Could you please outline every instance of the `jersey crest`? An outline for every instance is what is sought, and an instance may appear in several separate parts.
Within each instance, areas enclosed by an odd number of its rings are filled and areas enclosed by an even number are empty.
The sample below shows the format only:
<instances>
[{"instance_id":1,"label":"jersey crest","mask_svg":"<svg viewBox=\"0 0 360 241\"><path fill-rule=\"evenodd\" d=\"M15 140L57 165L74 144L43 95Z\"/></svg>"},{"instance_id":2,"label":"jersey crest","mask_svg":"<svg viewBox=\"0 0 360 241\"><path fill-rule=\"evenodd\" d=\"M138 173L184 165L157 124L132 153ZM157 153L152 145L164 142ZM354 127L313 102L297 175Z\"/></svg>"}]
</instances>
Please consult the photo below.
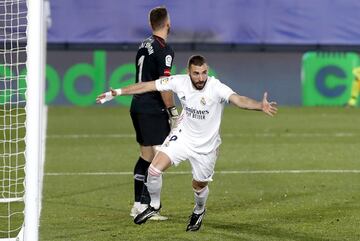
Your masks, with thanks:
<instances>
[{"instance_id":1,"label":"jersey crest","mask_svg":"<svg viewBox=\"0 0 360 241\"><path fill-rule=\"evenodd\" d=\"M205 106L206 105L206 101L204 97L201 97L200 103Z\"/></svg>"}]
</instances>

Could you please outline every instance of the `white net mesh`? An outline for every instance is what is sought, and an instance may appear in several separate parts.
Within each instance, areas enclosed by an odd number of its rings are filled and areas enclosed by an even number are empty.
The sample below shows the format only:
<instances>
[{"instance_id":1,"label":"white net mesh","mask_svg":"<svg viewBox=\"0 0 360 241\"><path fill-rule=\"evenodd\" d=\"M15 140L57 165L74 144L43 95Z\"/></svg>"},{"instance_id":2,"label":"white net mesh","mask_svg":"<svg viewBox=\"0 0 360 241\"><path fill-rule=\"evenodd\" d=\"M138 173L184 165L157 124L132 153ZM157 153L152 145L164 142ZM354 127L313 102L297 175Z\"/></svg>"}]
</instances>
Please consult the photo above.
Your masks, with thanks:
<instances>
[{"instance_id":1,"label":"white net mesh","mask_svg":"<svg viewBox=\"0 0 360 241\"><path fill-rule=\"evenodd\" d=\"M26 0L0 0L0 138L0 239L4 238L7 239L16 237L22 227L24 220L24 204L23 200L24 192L25 143L25 97L26 83L25 79L26 71L26 37L27 13Z\"/></svg>"}]
</instances>

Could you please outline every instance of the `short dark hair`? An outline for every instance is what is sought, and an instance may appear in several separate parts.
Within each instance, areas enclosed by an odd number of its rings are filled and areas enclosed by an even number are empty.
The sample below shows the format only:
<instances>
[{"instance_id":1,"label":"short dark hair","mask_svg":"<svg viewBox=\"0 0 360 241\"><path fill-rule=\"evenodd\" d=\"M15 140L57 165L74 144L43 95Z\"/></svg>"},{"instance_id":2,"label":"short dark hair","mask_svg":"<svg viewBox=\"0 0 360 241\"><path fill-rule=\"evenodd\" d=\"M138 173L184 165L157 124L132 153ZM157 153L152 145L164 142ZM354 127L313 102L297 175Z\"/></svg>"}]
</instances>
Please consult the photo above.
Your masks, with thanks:
<instances>
[{"instance_id":1,"label":"short dark hair","mask_svg":"<svg viewBox=\"0 0 360 241\"><path fill-rule=\"evenodd\" d=\"M190 66L193 65L197 66L201 66L206 63L207 63L205 57L204 57L201 55L193 55L189 58L188 63L188 69L190 69Z\"/></svg>"},{"instance_id":2,"label":"short dark hair","mask_svg":"<svg viewBox=\"0 0 360 241\"><path fill-rule=\"evenodd\" d=\"M152 30L158 30L164 27L165 25L165 21L166 21L168 17L168 13L166 8L164 6L160 6L152 9L149 14L149 19Z\"/></svg>"}]
</instances>

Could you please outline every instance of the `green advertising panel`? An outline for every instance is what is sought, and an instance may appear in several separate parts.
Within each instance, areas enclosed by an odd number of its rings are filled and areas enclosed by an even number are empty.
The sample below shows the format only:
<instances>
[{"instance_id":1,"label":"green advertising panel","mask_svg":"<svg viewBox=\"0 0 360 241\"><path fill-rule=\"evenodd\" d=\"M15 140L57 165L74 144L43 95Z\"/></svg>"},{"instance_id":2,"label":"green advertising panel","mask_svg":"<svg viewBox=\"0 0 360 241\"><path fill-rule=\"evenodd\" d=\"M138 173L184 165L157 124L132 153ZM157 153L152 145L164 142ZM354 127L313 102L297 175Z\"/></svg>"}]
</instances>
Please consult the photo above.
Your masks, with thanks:
<instances>
[{"instance_id":1,"label":"green advertising panel","mask_svg":"<svg viewBox=\"0 0 360 241\"><path fill-rule=\"evenodd\" d=\"M343 106L348 104L352 96L354 83L357 79L353 72L360 64L359 57L356 53L349 52L343 53L307 52L309 53L304 54L302 61L302 100L304 106L317 106L321 105L334 106Z\"/></svg>"},{"instance_id":2,"label":"green advertising panel","mask_svg":"<svg viewBox=\"0 0 360 241\"><path fill-rule=\"evenodd\" d=\"M81 53L77 52L69 54L65 51L53 55L51 63L48 63L46 67L46 81L45 100L47 104L60 103L68 103L79 106L88 106L95 105L96 97L103 92L108 91L110 87L115 88L121 88L129 85L135 83L135 77L136 71L134 63L130 62L134 57L135 53L128 53L123 57L123 52L95 50ZM25 99L26 80L25 82L26 71L25 68L19 70L0 63L0 105L11 102L19 93L19 98ZM118 104L130 107L132 96L120 96L108 104ZM174 64L171 71L171 75L178 74L185 74L187 70ZM19 91L7 90L6 86L19 86ZM209 69L209 75L217 76L215 69ZM60 56L66 56L62 60ZM187 62L183 61L184 65Z\"/></svg>"}]
</instances>

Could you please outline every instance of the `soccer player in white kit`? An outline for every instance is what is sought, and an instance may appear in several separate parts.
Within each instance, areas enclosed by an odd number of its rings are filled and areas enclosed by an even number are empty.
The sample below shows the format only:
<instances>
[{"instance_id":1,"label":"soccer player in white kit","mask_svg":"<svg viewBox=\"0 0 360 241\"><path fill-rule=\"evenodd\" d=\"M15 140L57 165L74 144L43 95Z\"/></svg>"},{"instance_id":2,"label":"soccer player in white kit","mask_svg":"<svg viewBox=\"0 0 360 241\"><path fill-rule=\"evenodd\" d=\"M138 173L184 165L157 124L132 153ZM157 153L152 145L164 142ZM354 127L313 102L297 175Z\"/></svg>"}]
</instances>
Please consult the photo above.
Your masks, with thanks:
<instances>
[{"instance_id":1,"label":"soccer player in white kit","mask_svg":"<svg viewBox=\"0 0 360 241\"><path fill-rule=\"evenodd\" d=\"M177 94L183 108L176 127L171 132L164 142L150 165L148 172L147 185L151 200L150 206L144 211L136 216L134 220L135 224L141 224L146 222L149 218L158 213L161 207L160 200L160 194L162 186L162 173L172 165L176 165L185 160L189 160L191 165L193 178L192 185L194 191L195 201L195 206L189 222L186 231L197 231L201 226L203 217L205 213L205 204L209 193L208 182L212 181L216 161L218 154L218 148L221 143L221 140L219 132L224 105L229 102L243 109L256 110L260 110L271 116L277 113L276 102L267 102L267 93L265 93L262 102L259 102L244 96L240 96L227 86L215 78L208 76L208 66L204 57L200 55L190 56L188 63L188 75L176 75L159 79L155 81L138 83L121 89L112 90L98 96L97 102L100 103L110 100L117 95L127 95L147 92L150 91L172 91Z\"/></svg>"}]
</instances>

